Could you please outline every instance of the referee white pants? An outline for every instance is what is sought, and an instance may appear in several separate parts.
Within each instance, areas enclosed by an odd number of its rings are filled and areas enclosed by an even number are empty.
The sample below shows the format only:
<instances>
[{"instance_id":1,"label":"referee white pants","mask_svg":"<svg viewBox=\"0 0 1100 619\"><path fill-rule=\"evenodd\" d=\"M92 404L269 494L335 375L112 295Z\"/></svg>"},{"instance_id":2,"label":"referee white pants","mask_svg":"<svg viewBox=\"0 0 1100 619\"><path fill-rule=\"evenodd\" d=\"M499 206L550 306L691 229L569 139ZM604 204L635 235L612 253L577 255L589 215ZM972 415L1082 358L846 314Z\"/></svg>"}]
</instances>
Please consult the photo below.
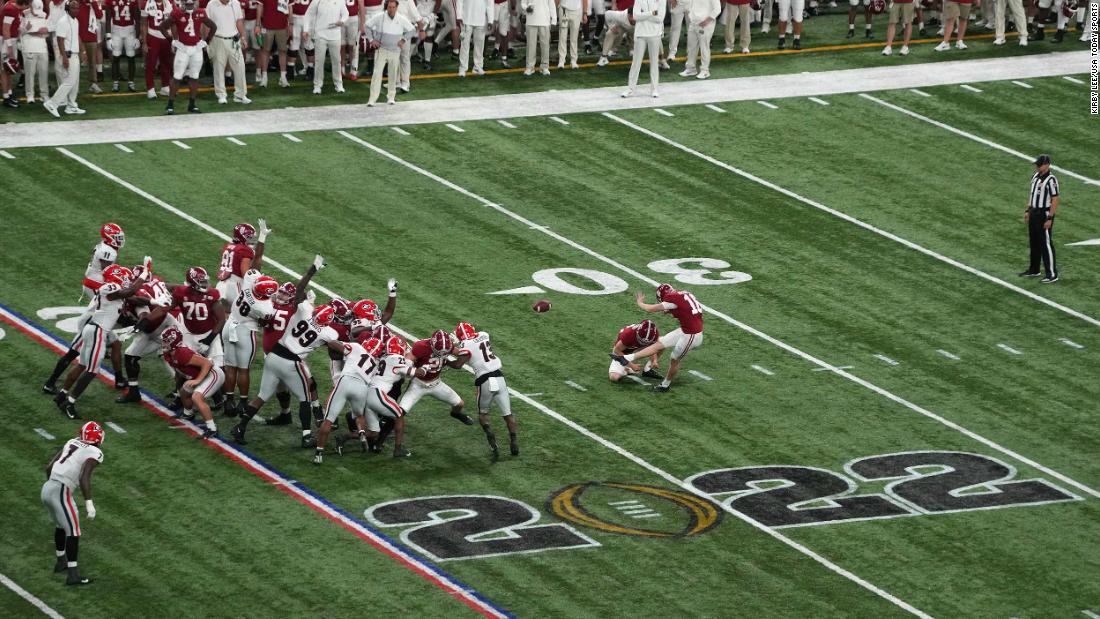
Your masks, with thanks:
<instances>
[{"instance_id":1,"label":"referee white pants","mask_svg":"<svg viewBox=\"0 0 1100 619\"><path fill-rule=\"evenodd\" d=\"M67 106L77 107L77 98L79 91L79 84L80 70L79 53L70 56L68 69L64 68L60 60L56 62L58 70L60 71L58 88L50 99L51 104L60 108Z\"/></svg>"},{"instance_id":2,"label":"referee white pants","mask_svg":"<svg viewBox=\"0 0 1100 619\"><path fill-rule=\"evenodd\" d=\"M1019 31L1020 41L1027 41L1027 30L1026 28L1027 20L1021 0L995 0L995 35L996 39L1003 39L1005 36L1006 22L1006 4L1008 10L1012 11L1013 19L1014 23L1018 29L1023 29Z\"/></svg>"},{"instance_id":3,"label":"referee white pants","mask_svg":"<svg viewBox=\"0 0 1100 619\"><path fill-rule=\"evenodd\" d=\"M648 53L650 64L650 80L651 92L658 92L660 66L658 61L661 45L661 36L635 36L632 60L628 78L628 89L633 90L638 84L643 57Z\"/></svg>"},{"instance_id":4,"label":"referee white pants","mask_svg":"<svg viewBox=\"0 0 1100 619\"><path fill-rule=\"evenodd\" d=\"M247 76L243 53L238 42L230 38L215 36L212 40L210 46L210 54L213 67L213 81L215 93L218 99L225 99L227 95L225 87L225 69L228 64L233 76L235 92L235 98L245 97L247 93Z\"/></svg>"}]
</instances>

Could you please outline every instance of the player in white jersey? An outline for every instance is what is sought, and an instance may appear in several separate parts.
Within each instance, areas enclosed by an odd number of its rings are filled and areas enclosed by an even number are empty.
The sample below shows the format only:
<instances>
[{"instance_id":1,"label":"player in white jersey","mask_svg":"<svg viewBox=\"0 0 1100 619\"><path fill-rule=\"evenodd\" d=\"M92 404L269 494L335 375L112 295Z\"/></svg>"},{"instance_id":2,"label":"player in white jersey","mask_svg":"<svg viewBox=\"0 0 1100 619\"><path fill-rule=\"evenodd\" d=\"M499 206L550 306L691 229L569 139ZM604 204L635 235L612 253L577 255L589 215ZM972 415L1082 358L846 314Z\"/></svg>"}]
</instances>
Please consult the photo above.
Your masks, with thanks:
<instances>
[{"instance_id":1,"label":"player in white jersey","mask_svg":"<svg viewBox=\"0 0 1100 619\"><path fill-rule=\"evenodd\" d=\"M317 271L324 267L323 257L316 255L312 264L298 284L291 304L296 308L282 337L265 360L259 394L242 410L240 423L230 433L238 444L246 444L244 436L249 422L257 413L275 394L281 383L299 400L299 417L302 429L302 447L310 447L316 444L311 430L313 416L311 408L320 406L311 398L313 379L304 360L312 351L324 345L332 350L343 351L343 344L339 340L339 334L330 326L335 316L335 309L330 305L322 305L315 308L306 298L309 282Z\"/></svg>"},{"instance_id":2,"label":"player in white jersey","mask_svg":"<svg viewBox=\"0 0 1100 619\"><path fill-rule=\"evenodd\" d=\"M502 370L501 360L493 352L489 334L483 331L479 333L470 323L460 322L454 332L459 342L456 354L459 364L466 363L474 370L476 399L479 416L479 421L488 441L491 451L491 460L495 462L499 457L496 439L489 422L489 411L492 403L496 402L509 431L511 456L519 456L516 423L510 408L510 399L507 385Z\"/></svg>"},{"instance_id":3,"label":"player in white jersey","mask_svg":"<svg viewBox=\"0 0 1100 619\"><path fill-rule=\"evenodd\" d=\"M85 585L91 583L90 579L80 576L77 560L81 532L78 512L71 492L79 485L84 496L88 519L95 519L96 510L92 500L91 478L96 466L103 461L104 456L100 448L104 435L102 427L94 421L89 421L81 427L78 437L67 441L46 467L48 479L42 487L40 497L55 525L55 573L67 571L66 585Z\"/></svg>"},{"instance_id":4,"label":"player in white jersey","mask_svg":"<svg viewBox=\"0 0 1100 619\"><path fill-rule=\"evenodd\" d=\"M92 257L87 266L83 283L83 293L89 300L94 300L96 291L103 281L103 271L109 266L117 262L118 252L125 243L125 235L119 224L107 223L102 226L100 232L102 241L94 247Z\"/></svg>"},{"instance_id":5,"label":"player in white jersey","mask_svg":"<svg viewBox=\"0 0 1100 619\"><path fill-rule=\"evenodd\" d=\"M127 392L115 399L118 404L141 402L140 385L139 381L141 372L140 359L153 354L159 354L161 350L160 336L165 329L178 323L168 311L172 304L172 298L163 280L150 272L150 276L136 295L123 305L123 313L134 326L134 335L125 353L124 361L127 375ZM137 265L132 270L136 277L145 271L145 265Z\"/></svg>"},{"instance_id":6,"label":"player in white jersey","mask_svg":"<svg viewBox=\"0 0 1100 619\"><path fill-rule=\"evenodd\" d=\"M375 440L375 451L380 452L389 431L393 429L395 440L393 457L398 458L411 456L411 452L404 447L405 429L405 416L406 410L389 395L395 384L415 374L416 368L406 357L406 344L400 337L392 336L386 342L385 354L379 361L376 372L371 381L367 399L368 408L376 414L384 418L379 436Z\"/></svg>"},{"instance_id":7,"label":"player in white jersey","mask_svg":"<svg viewBox=\"0 0 1100 619\"><path fill-rule=\"evenodd\" d=\"M348 434L337 437L337 453L342 453L343 443L354 435L360 442L365 452L380 430L379 420L376 414L368 409L366 402L371 380L376 371L383 347L382 341L363 333L356 342L343 344L343 367L335 379L333 388L325 404L324 421L320 424L313 464L322 464L324 451L332 429L338 425L339 416L346 404L351 407L348 418Z\"/></svg>"},{"instance_id":8,"label":"player in white jersey","mask_svg":"<svg viewBox=\"0 0 1100 619\"><path fill-rule=\"evenodd\" d=\"M396 308L396 303L398 284L397 279L391 278L387 281L388 299L385 307L380 314L377 305L372 299L363 299L356 302L352 305L353 320L350 331L353 338L364 332L368 333L381 324L386 324L391 320Z\"/></svg>"},{"instance_id":9,"label":"player in white jersey","mask_svg":"<svg viewBox=\"0 0 1100 619\"><path fill-rule=\"evenodd\" d=\"M103 272L104 282L96 292L91 316L81 331L78 363L69 373L62 388L57 394L54 400L59 409L70 419L80 418L75 408L75 402L94 378L105 355L108 344L107 335L116 325L125 300L134 296L146 282L148 271L144 272L140 278L134 278L130 269L117 265L111 265ZM136 298L135 303L144 301ZM146 264L152 262L146 257Z\"/></svg>"},{"instance_id":10,"label":"player in white jersey","mask_svg":"<svg viewBox=\"0 0 1100 619\"><path fill-rule=\"evenodd\" d=\"M230 310L230 314L223 327L222 333L225 379L223 390L226 399L233 399L235 391L239 391L242 401L247 401L250 385L250 367L257 351L256 334L260 327L259 321L269 319L274 313L271 297L278 289L279 283L274 279L264 275L253 269L245 274L242 289L235 299Z\"/></svg>"}]
</instances>

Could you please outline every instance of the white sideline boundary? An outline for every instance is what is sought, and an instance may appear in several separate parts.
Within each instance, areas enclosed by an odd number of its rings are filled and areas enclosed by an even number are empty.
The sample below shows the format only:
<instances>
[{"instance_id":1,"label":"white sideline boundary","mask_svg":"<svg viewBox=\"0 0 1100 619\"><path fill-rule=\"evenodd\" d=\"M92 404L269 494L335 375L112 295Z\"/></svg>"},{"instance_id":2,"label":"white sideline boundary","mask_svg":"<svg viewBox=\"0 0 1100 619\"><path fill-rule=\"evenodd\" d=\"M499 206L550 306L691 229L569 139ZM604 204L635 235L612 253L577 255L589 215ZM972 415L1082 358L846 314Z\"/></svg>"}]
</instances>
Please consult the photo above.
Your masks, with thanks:
<instances>
[{"instance_id":1,"label":"white sideline boundary","mask_svg":"<svg viewBox=\"0 0 1100 619\"><path fill-rule=\"evenodd\" d=\"M715 504L732 516L815 561L832 572L847 579L915 616L925 619L932 619L931 616L894 595L824 557L813 550L778 531L764 525L724 503L717 504L707 495L690 484L603 437L595 433L528 396L509 387L510 394L535 409L616 453L683 490ZM229 240L228 236L207 224L64 148L59 147L58 151L91 170L176 215L224 240ZM271 258L265 253L265 262L293 277L302 277ZM310 285L330 297L341 296L331 290L311 280ZM411 334L391 324L391 328L406 337L413 338ZM423 173L451 186L449 182L423 171ZM540 231L555 237L556 233L540 227ZM459 191L472 197L477 196L453 185ZM344 132L340 133L354 141L359 139ZM500 206L493 205L497 209L510 214ZM483 198L477 197L480 201L489 202ZM365 142L370 148L376 148Z\"/></svg>"},{"instance_id":2,"label":"white sideline boundary","mask_svg":"<svg viewBox=\"0 0 1100 619\"><path fill-rule=\"evenodd\" d=\"M5 575L0 572L0 582L51 619L64 619L64 617L37 597L24 589Z\"/></svg>"},{"instance_id":3,"label":"white sideline boundary","mask_svg":"<svg viewBox=\"0 0 1100 619\"><path fill-rule=\"evenodd\" d=\"M988 59L947 61L831 71L720 79L676 81L661 84L661 99L646 97L621 99L621 86L514 94L403 101L397 105L371 108L361 104L186 115L7 124L0 133L0 148L10 148L90 144L215 137L244 136L258 134L428 124L545 116L554 122L563 123L560 115L687 105L697 105L907 89L957 84L969 81L1009 80L1089 73L1089 51L1074 51Z\"/></svg>"},{"instance_id":4,"label":"white sideline boundary","mask_svg":"<svg viewBox=\"0 0 1100 619\"><path fill-rule=\"evenodd\" d=\"M818 366L824 370L831 371L914 412L933 420L1009 457L1043 472L1096 498L1100 498L1100 492L1088 486L1035 461L944 417L930 411L891 392L765 333L705 304L700 304L705 311L738 328ZM659 285L656 280L617 261L593 250L454 183L382 149L345 131L339 131L341 135L411 170L429 178L517 221L529 228L540 232L640 280L654 286Z\"/></svg>"},{"instance_id":5,"label":"white sideline boundary","mask_svg":"<svg viewBox=\"0 0 1100 619\"><path fill-rule=\"evenodd\" d=\"M708 155L606 111L603 116L674 148L703 160L725 170L819 210L829 214L940 261L1017 293L1100 328L1100 320L1016 285L949 257L816 201ZM882 101L868 95L861 95L878 102ZM1021 153L1017 153L1020 157L1031 159Z\"/></svg>"}]
</instances>

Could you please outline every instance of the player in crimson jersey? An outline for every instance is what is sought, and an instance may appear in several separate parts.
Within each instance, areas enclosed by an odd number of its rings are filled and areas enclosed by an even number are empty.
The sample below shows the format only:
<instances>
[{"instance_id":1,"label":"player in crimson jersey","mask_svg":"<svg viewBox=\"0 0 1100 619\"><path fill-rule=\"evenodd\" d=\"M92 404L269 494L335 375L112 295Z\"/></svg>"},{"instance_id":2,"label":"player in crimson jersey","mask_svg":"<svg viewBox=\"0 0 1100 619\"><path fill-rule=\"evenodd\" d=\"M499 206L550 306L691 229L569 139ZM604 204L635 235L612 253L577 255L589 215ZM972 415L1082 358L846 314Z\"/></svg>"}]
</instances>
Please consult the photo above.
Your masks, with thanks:
<instances>
[{"instance_id":1,"label":"player in crimson jersey","mask_svg":"<svg viewBox=\"0 0 1100 619\"><path fill-rule=\"evenodd\" d=\"M199 7L196 0L182 0L181 5L173 10L169 19L163 22L160 27L161 33L172 38L172 47L175 51L173 63L173 78L171 84L166 114L174 114L174 100L179 87L179 81L187 77L189 82L189 101L188 112L199 113L196 102L204 52L217 30L216 24L207 15L204 9ZM201 34L205 26L205 37Z\"/></svg>"},{"instance_id":2,"label":"player in crimson jersey","mask_svg":"<svg viewBox=\"0 0 1100 619\"><path fill-rule=\"evenodd\" d=\"M224 363L224 355L221 337L221 332L226 320L226 312L221 303L218 291L210 289L208 273L201 267L192 267L186 272L184 284L171 287L171 305L170 310L183 334L185 346L210 359L216 366L221 367ZM179 401L178 388L183 380L177 380L176 391L168 395L170 399Z\"/></svg>"},{"instance_id":3,"label":"player in crimson jersey","mask_svg":"<svg viewBox=\"0 0 1100 619\"><path fill-rule=\"evenodd\" d=\"M116 399L116 403L140 402L141 398L139 382L141 358L159 352L161 347L160 335L167 328L175 325L177 321L168 313L172 303L172 298L163 280L150 271L149 278L136 295L124 303L123 312L134 325L136 333L125 353L124 361L128 377L127 392ZM137 265L131 271L138 277L146 270L144 265Z\"/></svg>"},{"instance_id":4,"label":"player in crimson jersey","mask_svg":"<svg viewBox=\"0 0 1100 619\"><path fill-rule=\"evenodd\" d=\"M463 412L464 402L454 390L441 380L440 376L444 366L448 364L448 356L455 352L457 346L447 331L437 330L430 338L417 341L406 354L406 358L416 367L415 377L399 402L402 409L407 412L426 394L451 406L450 416L467 425L473 425L473 420ZM461 367L461 363L453 360L452 367Z\"/></svg>"},{"instance_id":5,"label":"player in crimson jersey","mask_svg":"<svg viewBox=\"0 0 1100 619\"><path fill-rule=\"evenodd\" d=\"M660 335L658 328L651 320L644 320L640 323L625 326L619 332L611 354L619 356L633 353L656 342ZM658 373L660 351L648 358L644 368L634 363L624 366L613 359L609 368L609 380L616 383L625 376L641 372L645 376L649 378L662 378Z\"/></svg>"},{"instance_id":6,"label":"player in crimson jersey","mask_svg":"<svg viewBox=\"0 0 1100 619\"><path fill-rule=\"evenodd\" d=\"M169 0L145 0L140 12L141 18L141 35L147 93L147 98L155 99L157 95L154 82L154 75L159 69L161 85L160 95L165 96L170 94L172 51L170 43L161 30L161 25L167 21L174 8Z\"/></svg>"},{"instance_id":7,"label":"player in crimson jersey","mask_svg":"<svg viewBox=\"0 0 1100 619\"><path fill-rule=\"evenodd\" d=\"M107 21L110 32L109 44L112 55L112 70L113 82L112 91L118 92L121 77L120 68L120 59L123 54L127 56L128 70L128 90L133 93L136 89L134 82L135 74L135 56L138 46L138 40L135 27L135 22L139 17L140 12L138 0L106 0Z\"/></svg>"},{"instance_id":8,"label":"player in crimson jersey","mask_svg":"<svg viewBox=\"0 0 1100 619\"><path fill-rule=\"evenodd\" d=\"M664 379L660 384L653 387L654 391L665 392L669 390L672 381L677 374L683 358L692 350L701 345L703 338L703 309L692 293L685 291L678 291L667 283L658 285L656 293L659 303L651 304L644 303L645 295L639 291L636 295L636 302L641 309L648 312L668 312L679 321L680 327L659 338L657 342L635 352L624 355L612 354L612 358L623 366L627 366L637 358L651 356L667 348L673 349L668 371Z\"/></svg>"},{"instance_id":9,"label":"player in crimson jersey","mask_svg":"<svg viewBox=\"0 0 1100 619\"><path fill-rule=\"evenodd\" d=\"M92 500L91 479L96 466L105 459L101 450L104 434L102 427L94 421L88 421L81 427L78 437L67 441L46 466L47 480L42 487L40 497L55 524L55 573L67 572L66 585L88 585L92 580L80 576L77 559L81 533L79 514L72 497L72 491L79 485L85 499L86 512L89 519L95 519L96 510Z\"/></svg>"},{"instance_id":10,"label":"player in crimson jersey","mask_svg":"<svg viewBox=\"0 0 1100 619\"><path fill-rule=\"evenodd\" d=\"M264 219L259 219L259 230L247 223L236 224L233 229L231 242L223 246L220 258L217 289L226 308L231 307L240 291L244 274L252 269L261 270L266 238L271 232Z\"/></svg>"},{"instance_id":11,"label":"player in crimson jersey","mask_svg":"<svg viewBox=\"0 0 1100 619\"><path fill-rule=\"evenodd\" d=\"M161 335L163 346L163 358L175 371L186 379L180 388L180 394L183 406L182 416L190 421L194 419L193 408L197 408L205 422L204 430L200 438L205 439L217 436L217 428L208 401L218 393L224 380L224 373L209 360L185 345L183 333L175 326L165 329Z\"/></svg>"}]
</instances>

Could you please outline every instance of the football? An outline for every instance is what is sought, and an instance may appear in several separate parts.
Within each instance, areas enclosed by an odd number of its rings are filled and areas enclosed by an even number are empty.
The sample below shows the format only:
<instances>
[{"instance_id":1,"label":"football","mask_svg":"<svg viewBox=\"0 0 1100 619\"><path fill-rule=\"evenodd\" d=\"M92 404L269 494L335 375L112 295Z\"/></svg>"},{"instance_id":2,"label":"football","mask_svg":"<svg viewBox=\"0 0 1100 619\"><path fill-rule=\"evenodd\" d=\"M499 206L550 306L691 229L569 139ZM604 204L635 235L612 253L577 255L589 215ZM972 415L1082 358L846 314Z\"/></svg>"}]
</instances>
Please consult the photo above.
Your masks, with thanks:
<instances>
[{"instance_id":1,"label":"football","mask_svg":"<svg viewBox=\"0 0 1100 619\"><path fill-rule=\"evenodd\" d=\"M537 313L544 313L549 311L552 307L550 302L546 299L541 299L532 304L532 309Z\"/></svg>"}]
</instances>

